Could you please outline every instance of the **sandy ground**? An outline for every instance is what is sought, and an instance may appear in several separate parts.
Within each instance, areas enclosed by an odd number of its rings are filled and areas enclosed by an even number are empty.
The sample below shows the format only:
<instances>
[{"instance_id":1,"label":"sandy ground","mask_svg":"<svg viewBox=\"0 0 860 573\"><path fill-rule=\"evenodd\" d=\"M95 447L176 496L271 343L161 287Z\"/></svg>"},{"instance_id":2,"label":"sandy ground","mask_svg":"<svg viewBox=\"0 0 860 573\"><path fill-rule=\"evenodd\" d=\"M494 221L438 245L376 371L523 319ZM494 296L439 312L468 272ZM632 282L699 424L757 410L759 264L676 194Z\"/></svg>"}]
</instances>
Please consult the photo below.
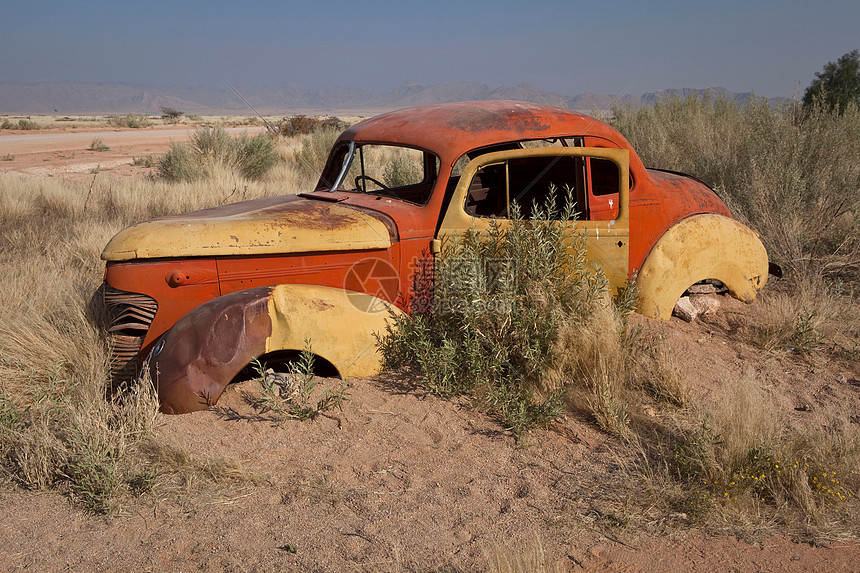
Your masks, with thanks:
<instances>
[{"instance_id":1,"label":"sandy ground","mask_svg":"<svg viewBox=\"0 0 860 573\"><path fill-rule=\"evenodd\" d=\"M164 417L157 431L161 440L203 457L236 459L258 482L188 487L188 494L148 495L127 502L116 516L96 517L83 513L61 495L0 488L0 571L486 571L489 556L537 555L539 543L547 571L773 571L860 571L860 544L838 542L815 547L782 535L763 535L754 544L732 537L708 537L686 513L661 516L659 523L635 528L614 526L610 517L625 512L614 442L583 419L567 418L517 444L495 419L460 402L442 400L417 389L408 373L349 380L349 399L341 411L312 421L277 424L248 405L256 391L252 382L230 387L216 407L191 415ZM765 355L740 341L738 334L756 309L727 299L717 319L689 324L673 319L667 329L671 346L687 378L695 401L720 390L726 382L750 374L766 381L769 404L795 422L816 425L817 405L836 401L855 414L860 413L860 373L844 371L832 364L810 365L789 355ZM0 155L15 154L15 160L0 162L0 171L86 178L89 166L113 163L116 176L134 175L130 157L162 153L172 141L185 140L186 129L0 135ZM96 136L113 149L99 153L85 150Z\"/></svg>"},{"instance_id":2,"label":"sandy ground","mask_svg":"<svg viewBox=\"0 0 860 573\"><path fill-rule=\"evenodd\" d=\"M703 572L722 571L856 571L860 560L860 545L844 542L815 547L782 535L767 535L752 544L733 537L707 537L685 513L661 517L662 526L635 528L613 526L607 516L623 514L624 494L613 486L620 478L613 453L614 442L583 420L568 418L518 444L492 418L458 402L427 395L402 374L350 380L349 399L342 411L308 422L275 423L248 405L255 395L254 382L231 386L216 407L191 415L164 417L158 431L160 439L204 457L239 459L245 470L268 480L257 484L218 486L161 499L149 493L127 505L114 517L94 517L83 514L59 494L0 490L0 570L80 571L486 571L489 555L534 554L539 541L547 571ZM709 360L722 381L740 375L754 355L753 349L732 343L719 324L682 324L673 319L671 339L689 377ZM784 387L804 384L802 399L818 405L825 398L860 403L860 390L837 382L838 370L819 370L813 375L795 363L780 371L761 369L762 376L781 375ZM773 406L794 413L792 392L776 392ZM698 395L714 390L710 378L693 376L693 392Z\"/></svg>"}]
</instances>

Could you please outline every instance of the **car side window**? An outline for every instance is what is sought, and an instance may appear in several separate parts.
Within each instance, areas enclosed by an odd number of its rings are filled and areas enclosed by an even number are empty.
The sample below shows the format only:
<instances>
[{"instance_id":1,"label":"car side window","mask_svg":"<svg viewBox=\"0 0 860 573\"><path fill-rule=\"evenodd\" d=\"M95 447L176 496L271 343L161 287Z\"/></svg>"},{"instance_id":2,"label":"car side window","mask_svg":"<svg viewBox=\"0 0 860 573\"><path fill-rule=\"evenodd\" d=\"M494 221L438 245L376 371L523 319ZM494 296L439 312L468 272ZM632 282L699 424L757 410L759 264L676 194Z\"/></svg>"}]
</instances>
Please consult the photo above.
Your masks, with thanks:
<instances>
[{"instance_id":1,"label":"car side window","mask_svg":"<svg viewBox=\"0 0 860 573\"><path fill-rule=\"evenodd\" d=\"M530 157L512 158L499 163L487 165L478 170L472 180L467 195L465 209L467 213L477 217L487 217L510 218L513 204L517 204L523 218L532 218L535 205L543 205L550 192L551 187L555 189L554 200L557 212L563 212L569 189L575 203L575 211L583 212L584 195L580 192L583 188L582 160L578 157L566 156Z\"/></svg>"},{"instance_id":2,"label":"car side window","mask_svg":"<svg viewBox=\"0 0 860 573\"><path fill-rule=\"evenodd\" d=\"M604 159L590 157L586 159L588 190L588 220L612 220L618 217L619 187L619 171L617 166L614 162Z\"/></svg>"}]
</instances>

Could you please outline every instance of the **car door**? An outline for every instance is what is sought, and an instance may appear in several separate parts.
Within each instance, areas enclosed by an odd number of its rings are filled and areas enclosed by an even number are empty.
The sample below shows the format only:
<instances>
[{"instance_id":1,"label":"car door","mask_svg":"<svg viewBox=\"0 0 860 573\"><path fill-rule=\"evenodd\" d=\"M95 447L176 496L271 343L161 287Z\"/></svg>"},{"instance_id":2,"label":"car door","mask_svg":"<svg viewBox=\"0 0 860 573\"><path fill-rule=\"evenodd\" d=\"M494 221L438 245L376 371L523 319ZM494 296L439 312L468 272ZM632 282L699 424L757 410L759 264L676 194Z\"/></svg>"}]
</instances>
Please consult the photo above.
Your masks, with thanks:
<instances>
[{"instance_id":1,"label":"car door","mask_svg":"<svg viewBox=\"0 0 860 573\"><path fill-rule=\"evenodd\" d=\"M533 203L542 203L554 185L556 204L560 206L568 192L576 202L577 218L565 222L575 230L585 234L588 259L592 267L602 269L613 288L623 287L628 279L629 237L629 151L620 149L580 147L544 147L493 152L478 156L467 164L456 187L438 233L437 239L459 235L471 228L483 231L488 229L492 221L509 221L516 203L523 218L531 218ZM617 203L609 207L608 200L594 206L593 215L589 203L590 197L607 197L614 178ZM600 166L602 176L596 177L595 166ZM600 189L590 189L599 182Z\"/></svg>"}]
</instances>

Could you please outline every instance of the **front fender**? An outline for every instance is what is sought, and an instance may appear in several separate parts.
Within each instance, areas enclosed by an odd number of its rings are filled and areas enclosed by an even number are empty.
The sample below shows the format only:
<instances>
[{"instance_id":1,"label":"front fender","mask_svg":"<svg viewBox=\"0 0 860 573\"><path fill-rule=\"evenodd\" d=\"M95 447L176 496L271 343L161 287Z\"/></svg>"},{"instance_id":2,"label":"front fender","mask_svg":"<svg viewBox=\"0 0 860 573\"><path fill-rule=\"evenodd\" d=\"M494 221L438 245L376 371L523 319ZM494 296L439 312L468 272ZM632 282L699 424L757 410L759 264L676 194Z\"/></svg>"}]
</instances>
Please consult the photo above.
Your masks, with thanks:
<instances>
[{"instance_id":1,"label":"front fender","mask_svg":"<svg viewBox=\"0 0 860 573\"><path fill-rule=\"evenodd\" d=\"M691 285L706 279L716 279L722 282L734 297L746 302L752 301L758 292L767 282L769 264L766 250L755 232L731 218L714 214L702 214L686 218L669 228L653 247L640 270L637 281L639 292L637 311L644 316L668 320L678 299Z\"/></svg>"},{"instance_id":2,"label":"front fender","mask_svg":"<svg viewBox=\"0 0 860 573\"><path fill-rule=\"evenodd\" d=\"M329 361L343 377L371 375L380 371L380 361L373 334L384 331L390 312L400 313L393 305L370 295L326 287L307 285L279 285L236 292L212 300L194 309L178 321L156 344L148 362L149 371L157 388L162 411L174 414L196 411L215 404L226 386L253 359L277 350L302 350L307 338L311 341L314 353Z\"/></svg>"}]
</instances>

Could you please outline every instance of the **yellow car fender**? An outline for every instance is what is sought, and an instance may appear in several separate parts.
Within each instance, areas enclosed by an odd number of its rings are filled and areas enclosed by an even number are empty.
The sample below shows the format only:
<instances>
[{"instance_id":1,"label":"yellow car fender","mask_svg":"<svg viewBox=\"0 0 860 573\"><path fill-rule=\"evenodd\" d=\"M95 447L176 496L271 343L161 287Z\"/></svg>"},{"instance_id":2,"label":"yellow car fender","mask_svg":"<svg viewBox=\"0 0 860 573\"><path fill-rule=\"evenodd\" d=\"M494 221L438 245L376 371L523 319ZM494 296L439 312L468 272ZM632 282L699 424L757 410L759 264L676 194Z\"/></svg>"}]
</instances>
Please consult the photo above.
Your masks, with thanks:
<instances>
[{"instance_id":1,"label":"yellow car fender","mask_svg":"<svg viewBox=\"0 0 860 573\"><path fill-rule=\"evenodd\" d=\"M257 288L232 293L212 300L194 309L178 321L155 345L147 361L149 370L157 389L162 411L176 414L196 411L215 404L223 391L239 372L253 360L269 353L284 350L301 351L309 339L313 353L332 364L343 378L376 374L382 365L373 333L383 333L391 313L401 313L394 305L371 295L322 286L292 284Z\"/></svg>"},{"instance_id":2,"label":"yellow car fender","mask_svg":"<svg viewBox=\"0 0 860 573\"><path fill-rule=\"evenodd\" d=\"M679 297L693 284L706 279L720 280L728 289L732 296L746 302L752 301L768 280L768 259L766 250L756 233L733 219L717 214L700 214L682 220L668 229L653 247L640 270L637 281L639 292L637 311L644 316L668 320Z\"/></svg>"}]
</instances>

